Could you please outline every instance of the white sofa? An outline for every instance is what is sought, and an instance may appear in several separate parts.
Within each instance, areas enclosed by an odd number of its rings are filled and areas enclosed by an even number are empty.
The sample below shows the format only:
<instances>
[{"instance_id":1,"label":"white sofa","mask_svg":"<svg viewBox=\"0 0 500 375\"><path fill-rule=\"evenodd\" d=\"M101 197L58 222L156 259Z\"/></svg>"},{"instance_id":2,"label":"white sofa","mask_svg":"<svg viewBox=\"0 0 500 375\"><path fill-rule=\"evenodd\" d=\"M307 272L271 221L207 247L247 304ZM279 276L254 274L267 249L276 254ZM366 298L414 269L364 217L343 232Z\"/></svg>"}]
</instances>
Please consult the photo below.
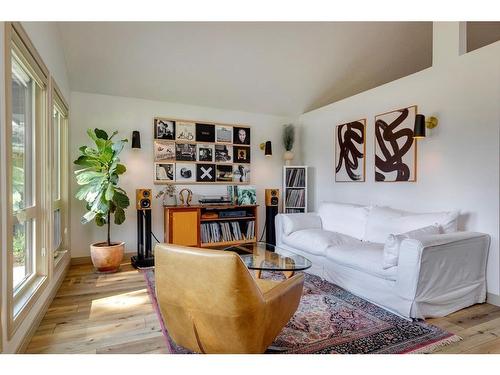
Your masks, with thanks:
<instances>
[{"instance_id":1,"label":"white sofa","mask_svg":"<svg viewBox=\"0 0 500 375\"><path fill-rule=\"evenodd\" d=\"M374 206L367 207L349 204L326 202L320 205L317 213L291 214L281 214L276 216L276 248L302 255L313 262L309 271L353 293L406 318L421 318L443 316L476 303L486 302L486 263L490 240L489 235L475 232L457 232L458 212L449 212L418 214ZM421 236L417 238L402 240L397 265L384 269L384 243L389 235L411 231L431 225L439 227L439 234Z\"/></svg>"}]
</instances>

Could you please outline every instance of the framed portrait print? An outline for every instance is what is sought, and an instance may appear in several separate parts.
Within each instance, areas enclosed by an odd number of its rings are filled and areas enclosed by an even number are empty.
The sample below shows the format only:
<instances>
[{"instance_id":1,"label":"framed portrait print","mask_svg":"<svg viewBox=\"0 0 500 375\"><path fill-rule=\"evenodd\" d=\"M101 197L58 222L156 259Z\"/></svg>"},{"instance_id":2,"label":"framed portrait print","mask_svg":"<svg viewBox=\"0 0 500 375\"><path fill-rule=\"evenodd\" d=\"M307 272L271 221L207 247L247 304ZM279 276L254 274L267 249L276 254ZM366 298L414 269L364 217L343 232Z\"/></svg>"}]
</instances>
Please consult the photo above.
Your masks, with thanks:
<instances>
[{"instance_id":1,"label":"framed portrait print","mask_svg":"<svg viewBox=\"0 0 500 375\"><path fill-rule=\"evenodd\" d=\"M158 140L154 140L154 158L155 162L175 161L175 143L170 141Z\"/></svg>"},{"instance_id":2,"label":"framed portrait print","mask_svg":"<svg viewBox=\"0 0 500 375\"><path fill-rule=\"evenodd\" d=\"M170 140L174 140L175 138L175 121L156 118L154 120L154 138L157 139Z\"/></svg>"},{"instance_id":3,"label":"framed portrait print","mask_svg":"<svg viewBox=\"0 0 500 375\"><path fill-rule=\"evenodd\" d=\"M214 160L215 148L213 144L197 144L197 161L204 162L213 162Z\"/></svg>"},{"instance_id":4,"label":"framed portrait print","mask_svg":"<svg viewBox=\"0 0 500 375\"><path fill-rule=\"evenodd\" d=\"M233 144L240 145L250 145L250 128L242 127L233 127Z\"/></svg>"},{"instance_id":5,"label":"framed portrait print","mask_svg":"<svg viewBox=\"0 0 500 375\"><path fill-rule=\"evenodd\" d=\"M175 181L175 164L173 163L155 163L155 181L158 182L170 182Z\"/></svg>"},{"instance_id":6,"label":"framed portrait print","mask_svg":"<svg viewBox=\"0 0 500 375\"><path fill-rule=\"evenodd\" d=\"M250 147L240 146L233 146L233 158L235 163L250 163Z\"/></svg>"}]
</instances>

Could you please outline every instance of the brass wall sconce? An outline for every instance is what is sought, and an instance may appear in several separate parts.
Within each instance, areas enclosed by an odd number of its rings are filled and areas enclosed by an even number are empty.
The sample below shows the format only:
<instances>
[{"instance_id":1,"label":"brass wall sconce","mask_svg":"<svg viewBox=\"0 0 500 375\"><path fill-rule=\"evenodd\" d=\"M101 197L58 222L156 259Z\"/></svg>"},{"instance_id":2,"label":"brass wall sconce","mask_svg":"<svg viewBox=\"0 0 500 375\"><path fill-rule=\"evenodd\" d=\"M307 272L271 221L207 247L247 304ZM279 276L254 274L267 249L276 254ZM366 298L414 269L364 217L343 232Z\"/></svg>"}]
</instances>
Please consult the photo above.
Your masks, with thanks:
<instances>
[{"instance_id":1,"label":"brass wall sconce","mask_svg":"<svg viewBox=\"0 0 500 375\"><path fill-rule=\"evenodd\" d=\"M265 156L269 157L272 156L272 146L271 141L266 141L265 143L261 143L260 145L260 149L265 151Z\"/></svg>"},{"instance_id":2,"label":"brass wall sconce","mask_svg":"<svg viewBox=\"0 0 500 375\"><path fill-rule=\"evenodd\" d=\"M420 114L417 114L415 118L414 129L414 133L413 137L414 139L418 139L425 138L426 136L426 128L431 129L435 128L438 124L438 120L437 118L433 116L429 117L426 119L424 115Z\"/></svg>"}]
</instances>

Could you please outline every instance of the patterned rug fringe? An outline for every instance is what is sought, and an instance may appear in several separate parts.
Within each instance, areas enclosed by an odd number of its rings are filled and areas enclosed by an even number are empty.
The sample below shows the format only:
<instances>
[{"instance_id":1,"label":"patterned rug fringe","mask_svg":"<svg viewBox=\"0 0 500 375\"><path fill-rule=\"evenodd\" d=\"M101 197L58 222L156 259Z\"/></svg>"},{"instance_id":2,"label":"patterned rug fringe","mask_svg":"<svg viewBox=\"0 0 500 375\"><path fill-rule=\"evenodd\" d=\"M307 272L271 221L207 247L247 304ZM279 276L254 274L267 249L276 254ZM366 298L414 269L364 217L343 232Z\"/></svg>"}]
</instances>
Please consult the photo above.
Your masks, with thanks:
<instances>
[{"instance_id":1,"label":"patterned rug fringe","mask_svg":"<svg viewBox=\"0 0 500 375\"><path fill-rule=\"evenodd\" d=\"M407 352L407 354L429 354L441 348L446 346L463 340L463 338L457 335L453 335L447 338L424 346L411 351Z\"/></svg>"}]
</instances>

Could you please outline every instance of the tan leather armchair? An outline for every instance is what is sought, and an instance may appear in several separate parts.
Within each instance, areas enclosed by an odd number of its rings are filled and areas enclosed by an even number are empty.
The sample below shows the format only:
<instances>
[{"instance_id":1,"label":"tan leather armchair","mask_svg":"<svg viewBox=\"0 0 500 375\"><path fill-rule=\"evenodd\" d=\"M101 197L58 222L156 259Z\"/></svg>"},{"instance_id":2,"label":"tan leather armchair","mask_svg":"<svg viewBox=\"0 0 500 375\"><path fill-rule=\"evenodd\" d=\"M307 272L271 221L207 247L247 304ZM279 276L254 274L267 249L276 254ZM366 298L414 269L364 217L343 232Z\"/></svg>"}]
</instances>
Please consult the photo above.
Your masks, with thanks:
<instances>
[{"instance_id":1,"label":"tan leather armchair","mask_svg":"<svg viewBox=\"0 0 500 375\"><path fill-rule=\"evenodd\" d=\"M160 309L169 334L177 344L198 353L263 353L272 342L292 316L299 305L304 279L303 274L298 274L282 282L254 278L236 253L227 251L202 249L166 244L158 244L155 248L155 264L156 292Z\"/></svg>"}]
</instances>

